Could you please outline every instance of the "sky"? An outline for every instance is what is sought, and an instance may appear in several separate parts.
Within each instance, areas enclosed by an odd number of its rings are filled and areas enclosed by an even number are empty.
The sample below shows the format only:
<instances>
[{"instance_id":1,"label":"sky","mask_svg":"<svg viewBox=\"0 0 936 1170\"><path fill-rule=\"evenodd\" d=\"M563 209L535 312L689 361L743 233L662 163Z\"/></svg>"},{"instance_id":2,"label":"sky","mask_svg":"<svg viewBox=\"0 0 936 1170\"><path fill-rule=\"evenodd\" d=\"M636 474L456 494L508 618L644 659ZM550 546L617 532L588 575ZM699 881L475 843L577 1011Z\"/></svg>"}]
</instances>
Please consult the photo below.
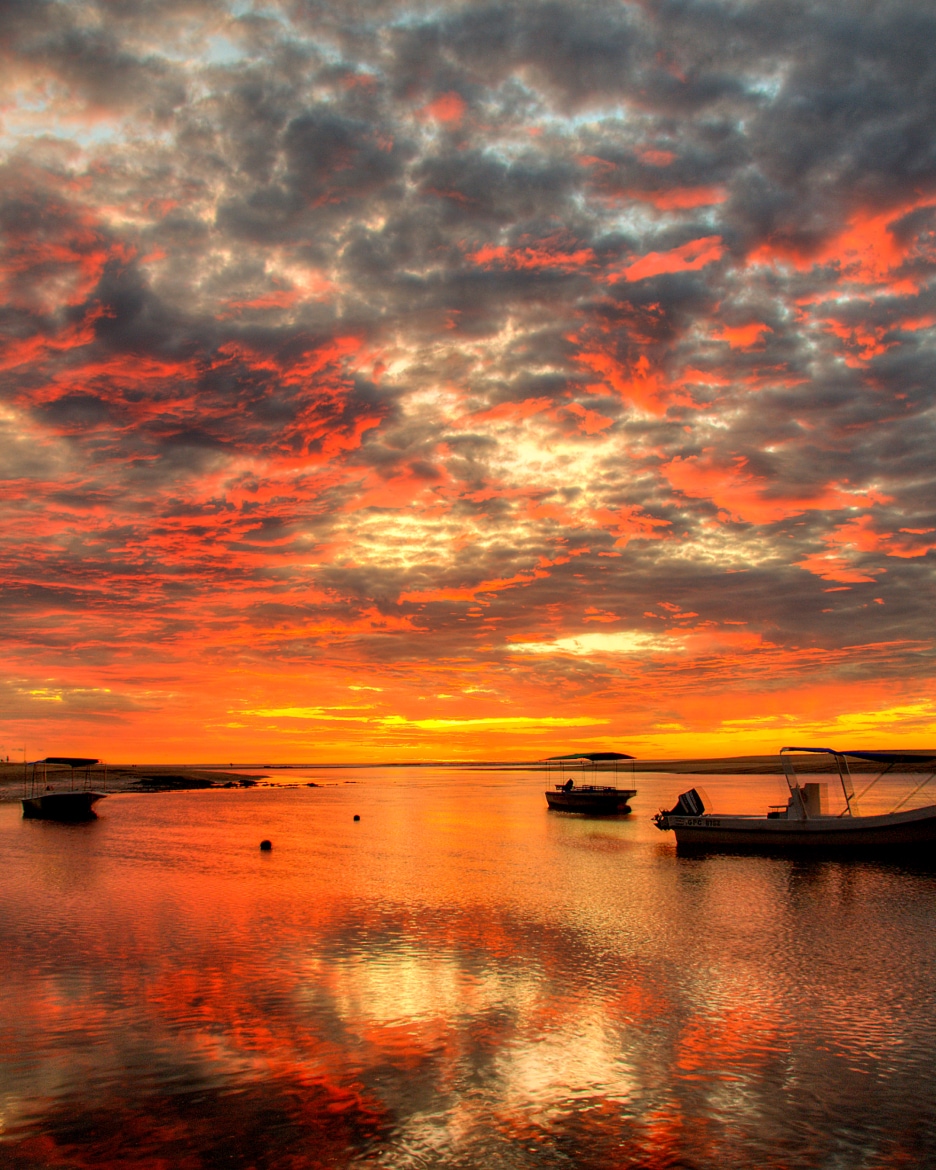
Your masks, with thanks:
<instances>
[{"instance_id":1,"label":"sky","mask_svg":"<svg viewBox=\"0 0 936 1170\"><path fill-rule=\"evenodd\" d=\"M797 2L793 0L477 0L473 3L298 0L8 0L0 6L0 574L1 588L0 756L79 752L123 762L240 761L528 760L563 751L618 749L645 758L773 752L786 743L928 748L936 742L934 679L936 207L936 11L924 0Z\"/></svg>"}]
</instances>

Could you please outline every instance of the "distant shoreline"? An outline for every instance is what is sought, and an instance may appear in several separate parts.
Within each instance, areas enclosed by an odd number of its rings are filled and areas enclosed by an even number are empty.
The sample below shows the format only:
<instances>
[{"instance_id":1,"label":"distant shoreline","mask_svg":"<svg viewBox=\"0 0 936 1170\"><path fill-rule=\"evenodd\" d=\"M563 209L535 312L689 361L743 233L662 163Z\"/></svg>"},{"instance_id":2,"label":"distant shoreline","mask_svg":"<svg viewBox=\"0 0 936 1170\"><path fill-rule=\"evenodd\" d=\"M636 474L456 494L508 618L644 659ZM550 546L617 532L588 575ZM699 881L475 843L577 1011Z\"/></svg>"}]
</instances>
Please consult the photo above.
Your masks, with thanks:
<instances>
[{"instance_id":1,"label":"distant shoreline","mask_svg":"<svg viewBox=\"0 0 936 1170\"><path fill-rule=\"evenodd\" d=\"M155 792L228 788L247 788L270 782L267 773L288 773L294 771L342 771L358 769L442 768L485 771L521 771L546 772L546 766L542 760L525 762L509 761L440 761L376 763L234 764L167 765L125 764L107 765L106 788L108 792ZM782 771L777 755L750 755L731 757L638 760L623 763L616 775L619 780L629 775L649 772L704 776L733 775L780 775ZM22 795L23 763L0 763L0 803L18 800ZM829 761L821 757L796 757L797 773L828 773ZM877 766L869 762L856 760L849 765L855 773L876 772ZM68 769L49 769L49 778L61 783L69 776ZM94 767L92 774L93 784L104 785L105 768ZM920 770L920 766L906 765L900 771L911 772ZM614 773L601 769L607 776Z\"/></svg>"}]
</instances>

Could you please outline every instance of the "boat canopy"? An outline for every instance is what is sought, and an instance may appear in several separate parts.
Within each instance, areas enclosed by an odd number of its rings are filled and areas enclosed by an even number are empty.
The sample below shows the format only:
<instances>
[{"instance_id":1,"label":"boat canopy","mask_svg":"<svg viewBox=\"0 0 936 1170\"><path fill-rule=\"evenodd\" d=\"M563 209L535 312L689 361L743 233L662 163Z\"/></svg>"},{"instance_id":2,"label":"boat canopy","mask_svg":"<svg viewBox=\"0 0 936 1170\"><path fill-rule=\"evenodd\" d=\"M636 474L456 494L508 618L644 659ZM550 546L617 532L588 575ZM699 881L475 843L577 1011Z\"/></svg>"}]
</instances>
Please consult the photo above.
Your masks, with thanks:
<instances>
[{"instance_id":1,"label":"boat canopy","mask_svg":"<svg viewBox=\"0 0 936 1170\"><path fill-rule=\"evenodd\" d=\"M782 748L781 752L822 753L860 759L883 764L914 763L923 763L936 761L936 751L914 751L882 750L878 751L856 750L842 750L825 747L811 747L791 746Z\"/></svg>"},{"instance_id":2,"label":"boat canopy","mask_svg":"<svg viewBox=\"0 0 936 1170\"><path fill-rule=\"evenodd\" d=\"M632 760L636 757L618 752L600 752L588 753L576 752L571 754L553 756L547 758L547 762L551 761L574 760L587 760L591 762L596 762L622 760Z\"/></svg>"},{"instance_id":3,"label":"boat canopy","mask_svg":"<svg viewBox=\"0 0 936 1170\"><path fill-rule=\"evenodd\" d=\"M84 767L88 767L99 762L98 759L75 757L47 757L38 763L66 765L73 768Z\"/></svg>"}]
</instances>

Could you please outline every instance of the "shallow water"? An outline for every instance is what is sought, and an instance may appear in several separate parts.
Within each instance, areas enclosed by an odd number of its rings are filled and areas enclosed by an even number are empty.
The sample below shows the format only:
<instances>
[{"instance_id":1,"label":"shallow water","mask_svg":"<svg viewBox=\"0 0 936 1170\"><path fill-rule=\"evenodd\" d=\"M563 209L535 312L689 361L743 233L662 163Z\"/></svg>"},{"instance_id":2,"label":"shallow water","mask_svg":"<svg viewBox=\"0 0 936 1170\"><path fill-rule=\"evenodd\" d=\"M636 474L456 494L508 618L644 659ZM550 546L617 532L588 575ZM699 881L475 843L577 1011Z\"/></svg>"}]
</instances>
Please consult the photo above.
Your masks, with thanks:
<instances>
[{"instance_id":1,"label":"shallow water","mask_svg":"<svg viewBox=\"0 0 936 1170\"><path fill-rule=\"evenodd\" d=\"M936 1165L936 869L913 863L716 856L682 859L648 817L693 782L685 777L637 775L633 816L596 821L546 811L541 774L417 769L284 773L277 788L109 796L94 824L71 826L21 820L17 805L0 805L0 1164L11 1167L248 1168L501 1167L883 1167ZM704 778L716 808L756 812L783 799L777 777ZM898 790L896 781L863 809L878 812ZM328 787L287 787L310 777Z\"/></svg>"}]
</instances>

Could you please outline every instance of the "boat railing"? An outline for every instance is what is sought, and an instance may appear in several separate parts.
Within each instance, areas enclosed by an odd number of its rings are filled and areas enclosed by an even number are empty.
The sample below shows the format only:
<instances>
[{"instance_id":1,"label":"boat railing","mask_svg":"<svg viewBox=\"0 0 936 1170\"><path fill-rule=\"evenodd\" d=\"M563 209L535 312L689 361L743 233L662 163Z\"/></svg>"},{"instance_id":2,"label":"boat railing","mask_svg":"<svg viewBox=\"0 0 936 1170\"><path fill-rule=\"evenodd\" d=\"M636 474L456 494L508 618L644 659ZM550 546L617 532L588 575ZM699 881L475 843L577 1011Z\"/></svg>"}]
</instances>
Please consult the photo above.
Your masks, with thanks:
<instances>
[{"instance_id":1,"label":"boat railing","mask_svg":"<svg viewBox=\"0 0 936 1170\"><path fill-rule=\"evenodd\" d=\"M556 783L554 787L556 791L570 791L578 793L613 792L628 791L620 789L617 785L575 784L569 789L565 783Z\"/></svg>"}]
</instances>

